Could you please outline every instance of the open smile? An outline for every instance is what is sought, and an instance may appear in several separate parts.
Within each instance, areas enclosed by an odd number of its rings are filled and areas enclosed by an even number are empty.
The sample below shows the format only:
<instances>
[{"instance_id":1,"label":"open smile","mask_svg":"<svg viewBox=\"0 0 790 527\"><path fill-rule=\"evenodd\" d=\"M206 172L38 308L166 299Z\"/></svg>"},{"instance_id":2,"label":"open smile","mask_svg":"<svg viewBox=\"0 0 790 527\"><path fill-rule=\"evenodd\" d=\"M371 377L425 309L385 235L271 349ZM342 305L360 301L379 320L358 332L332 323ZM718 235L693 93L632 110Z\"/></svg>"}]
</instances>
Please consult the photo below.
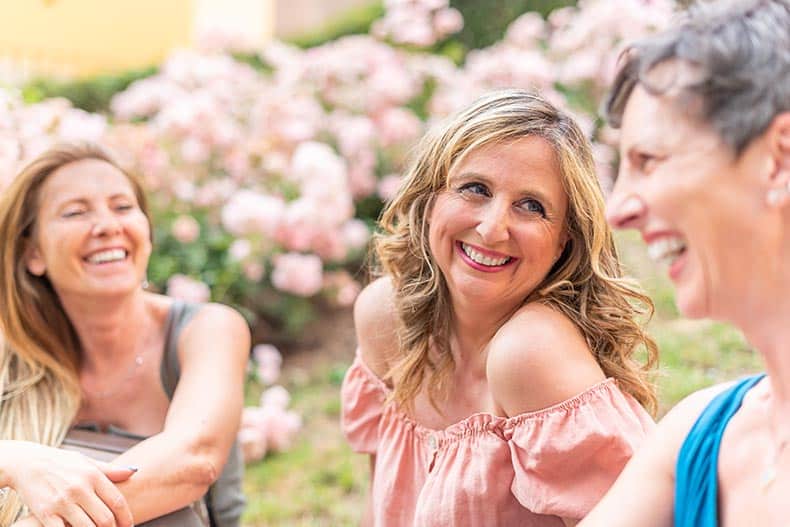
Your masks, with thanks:
<instances>
[{"instance_id":1,"label":"open smile","mask_svg":"<svg viewBox=\"0 0 790 527\"><path fill-rule=\"evenodd\" d=\"M97 265L104 265L124 261L128 258L128 251L121 248L114 248L110 249L95 252L83 258L83 261L90 264Z\"/></svg>"},{"instance_id":2,"label":"open smile","mask_svg":"<svg viewBox=\"0 0 790 527\"><path fill-rule=\"evenodd\" d=\"M463 261L473 268L483 272L497 272L511 265L518 260L517 258L469 244L460 241L456 241L456 248Z\"/></svg>"}]
</instances>

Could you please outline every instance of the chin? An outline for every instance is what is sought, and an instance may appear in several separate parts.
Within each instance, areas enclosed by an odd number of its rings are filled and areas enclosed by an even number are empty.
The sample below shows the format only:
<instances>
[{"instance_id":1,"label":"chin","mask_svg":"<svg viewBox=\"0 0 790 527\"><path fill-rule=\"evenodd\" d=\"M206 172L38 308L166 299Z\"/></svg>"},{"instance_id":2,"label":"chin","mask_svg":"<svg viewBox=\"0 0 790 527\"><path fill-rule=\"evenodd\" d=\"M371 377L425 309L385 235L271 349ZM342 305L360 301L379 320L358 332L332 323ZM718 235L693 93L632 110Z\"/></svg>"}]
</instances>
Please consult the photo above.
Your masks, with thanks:
<instances>
[{"instance_id":1,"label":"chin","mask_svg":"<svg viewBox=\"0 0 790 527\"><path fill-rule=\"evenodd\" d=\"M685 292L680 290L676 290L676 297L675 302L679 312L684 316L691 319L701 319L710 317L709 303L705 299L705 295L701 294L697 291L689 291Z\"/></svg>"},{"instance_id":2,"label":"chin","mask_svg":"<svg viewBox=\"0 0 790 527\"><path fill-rule=\"evenodd\" d=\"M132 293L138 289L142 290L142 281L132 280L116 280L96 283L92 283L86 290L86 292L97 296L110 296L127 295Z\"/></svg>"}]
</instances>

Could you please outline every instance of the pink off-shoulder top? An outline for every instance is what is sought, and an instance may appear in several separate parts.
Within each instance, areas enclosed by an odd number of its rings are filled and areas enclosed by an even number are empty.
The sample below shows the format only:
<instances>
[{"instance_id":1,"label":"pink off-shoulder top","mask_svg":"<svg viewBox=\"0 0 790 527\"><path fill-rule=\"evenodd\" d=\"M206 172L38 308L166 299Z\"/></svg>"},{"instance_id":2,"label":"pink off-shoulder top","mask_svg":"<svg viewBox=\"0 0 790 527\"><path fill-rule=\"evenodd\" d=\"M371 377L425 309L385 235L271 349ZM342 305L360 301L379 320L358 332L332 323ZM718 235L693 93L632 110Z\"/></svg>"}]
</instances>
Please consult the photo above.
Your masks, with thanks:
<instances>
[{"instance_id":1,"label":"pink off-shoulder top","mask_svg":"<svg viewBox=\"0 0 790 527\"><path fill-rule=\"evenodd\" d=\"M613 379L607 379L568 400L545 409L508 418L485 413L475 414L442 430L427 429L385 400L390 389L357 357L345 376L342 389L342 423L345 435L354 451L376 455L371 495L375 527L492 527L496 526L563 527L562 517L576 519L585 516L611 485L644 437L654 426L652 419L634 399L620 390Z\"/></svg>"}]
</instances>

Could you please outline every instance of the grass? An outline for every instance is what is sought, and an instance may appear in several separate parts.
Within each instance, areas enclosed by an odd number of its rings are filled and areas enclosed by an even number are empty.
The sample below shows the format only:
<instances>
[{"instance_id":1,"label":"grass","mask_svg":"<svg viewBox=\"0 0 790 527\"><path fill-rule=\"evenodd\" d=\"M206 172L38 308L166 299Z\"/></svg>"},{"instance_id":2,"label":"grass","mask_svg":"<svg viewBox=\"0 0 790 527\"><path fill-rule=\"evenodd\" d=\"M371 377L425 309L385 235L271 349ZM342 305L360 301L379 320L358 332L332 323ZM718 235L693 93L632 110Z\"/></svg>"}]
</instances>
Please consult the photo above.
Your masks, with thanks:
<instances>
[{"instance_id":1,"label":"grass","mask_svg":"<svg viewBox=\"0 0 790 527\"><path fill-rule=\"evenodd\" d=\"M243 521L246 526L297 527L349 526L358 524L367 491L369 467L365 456L353 454L345 443L339 428L339 389L343 375L353 356L353 348L344 353L318 351L294 361L287 359L283 380L293 397L292 406L303 415L305 425L297 444L288 452L268 456L264 461L247 467L244 488L250 502ZM637 236L628 233L618 236L618 245L626 270L640 281L656 304L656 315L648 327L660 348L660 363L657 381L662 414L689 393L718 382L732 379L761 369L760 359L750 348L739 331L727 325L707 320L692 321L681 318L675 308L673 289L664 271L647 258L645 248ZM260 388L250 385L248 394L251 403L257 399Z\"/></svg>"}]
</instances>

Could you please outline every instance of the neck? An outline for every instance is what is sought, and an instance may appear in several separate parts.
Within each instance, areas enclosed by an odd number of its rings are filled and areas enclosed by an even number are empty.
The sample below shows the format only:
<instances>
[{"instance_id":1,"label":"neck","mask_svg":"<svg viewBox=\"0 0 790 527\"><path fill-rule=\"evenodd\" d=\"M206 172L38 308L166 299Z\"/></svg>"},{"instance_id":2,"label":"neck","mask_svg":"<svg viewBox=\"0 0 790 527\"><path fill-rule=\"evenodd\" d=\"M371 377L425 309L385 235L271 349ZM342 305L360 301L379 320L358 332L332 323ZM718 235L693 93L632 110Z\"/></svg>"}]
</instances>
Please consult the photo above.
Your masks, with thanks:
<instances>
[{"instance_id":1,"label":"neck","mask_svg":"<svg viewBox=\"0 0 790 527\"><path fill-rule=\"evenodd\" d=\"M773 428L782 437L790 437L790 343L790 328L788 324L790 317L790 299L780 293L762 304L768 308L745 316L736 323L743 331L747 339L763 357L771 388L772 403L771 407ZM788 291L787 287L777 288L777 292Z\"/></svg>"},{"instance_id":2,"label":"neck","mask_svg":"<svg viewBox=\"0 0 790 527\"><path fill-rule=\"evenodd\" d=\"M482 307L455 301L453 301L452 320L450 325L451 341L451 350L456 366L463 365L473 371L484 375L487 355L487 347L497 332L507 321L517 309L499 306L492 307L488 306Z\"/></svg>"},{"instance_id":3,"label":"neck","mask_svg":"<svg viewBox=\"0 0 790 527\"><path fill-rule=\"evenodd\" d=\"M76 296L65 294L59 296L65 312L72 324L80 341L83 360L83 370L105 371L113 368L126 357L134 356L139 348L139 344L144 333L143 329L152 317L148 309L144 291L138 290L131 294L120 297L98 299L94 296Z\"/></svg>"}]
</instances>

